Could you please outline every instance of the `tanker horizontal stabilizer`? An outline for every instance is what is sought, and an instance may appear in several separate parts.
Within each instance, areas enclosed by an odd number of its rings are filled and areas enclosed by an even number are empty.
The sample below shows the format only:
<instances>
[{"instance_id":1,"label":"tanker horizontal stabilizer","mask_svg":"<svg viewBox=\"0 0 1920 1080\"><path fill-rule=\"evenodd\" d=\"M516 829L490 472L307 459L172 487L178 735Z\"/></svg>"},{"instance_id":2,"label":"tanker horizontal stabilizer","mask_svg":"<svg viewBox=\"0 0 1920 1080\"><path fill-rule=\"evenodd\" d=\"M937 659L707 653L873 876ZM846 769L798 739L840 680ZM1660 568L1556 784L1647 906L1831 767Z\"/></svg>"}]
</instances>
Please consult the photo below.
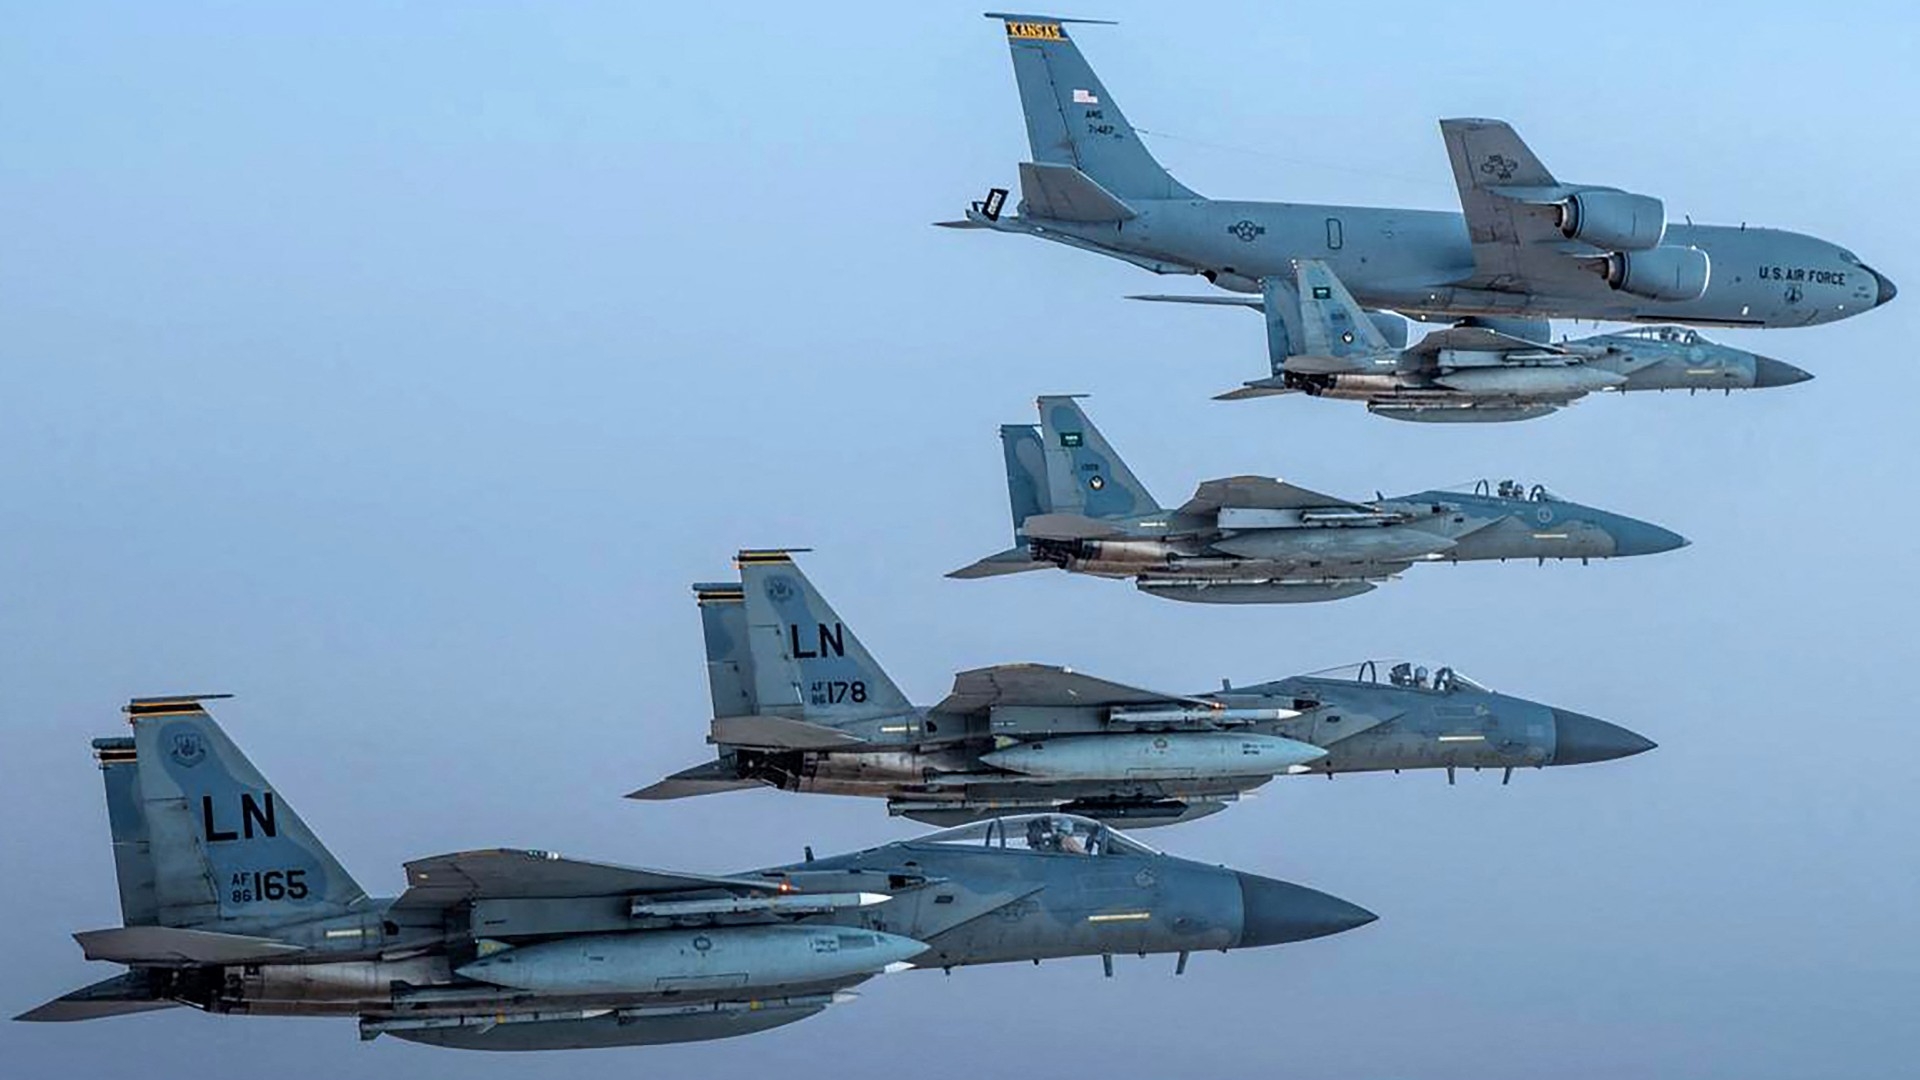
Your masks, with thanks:
<instances>
[{"instance_id":1,"label":"tanker horizontal stabilizer","mask_svg":"<svg viewBox=\"0 0 1920 1080\"><path fill-rule=\"evenodd\" d=\"M1245 307L1258 311L1264 311L1265 304L1262 298L1246 296L1218 296L1175 294L1132 294L1124 297L1125 299L1148 302L1175 303L1215 306L1236 306Z\"/></svg>"},{"instance_id":2,"label":"tanker horizontal stabilizer","mask_svg":"<svg viewBox=\"0 0 1920 1080\"><path fill-rule=\"evenodd\" d=\"M712 723L711 741L722 745L774 749L824 749L850 746L863 742L858 737L830 727L788 717L761 714L715 718Z\"/></svg>"},{"instance_id":3,"label":"tanker horizontal stabilizer","mask_svg":"<svg viewBox=\"0 0 1920 1080\"><path fill-rule=\"evenodd\" d=\"M695 875L564 858L553 852L502 848L473 850L428 857L404 863L409 887L394 906L442 908L477 899L567 898L713 890L760 892L778 889L777 883L762 880Z\"/></svg>"},{"instance_id":4,"label":"tanker horizontal stabilizer","mask_svg":"<svg viewBox=\"0 0 1920 1080\"><path fill-rule=\"evenodd\" d=\"M274 939L176 927L140 925L81 932L74 935L87 959L144 965L233 964L297 955L307 950Z\"/></svg>"},{"instance_id":5,"label":"tanker horizontal stabilizer","mask_svg":"<svg viewBox=\"0 0 1920 1080\"><path fill-rule=\"evenodd\" d=\"M1069 165L1026 162L1019 165L1025 215L1072 222L1091 223L1125 221L1137 216L1133 209L1079 169Z\"/></svg>"}]
</instances>

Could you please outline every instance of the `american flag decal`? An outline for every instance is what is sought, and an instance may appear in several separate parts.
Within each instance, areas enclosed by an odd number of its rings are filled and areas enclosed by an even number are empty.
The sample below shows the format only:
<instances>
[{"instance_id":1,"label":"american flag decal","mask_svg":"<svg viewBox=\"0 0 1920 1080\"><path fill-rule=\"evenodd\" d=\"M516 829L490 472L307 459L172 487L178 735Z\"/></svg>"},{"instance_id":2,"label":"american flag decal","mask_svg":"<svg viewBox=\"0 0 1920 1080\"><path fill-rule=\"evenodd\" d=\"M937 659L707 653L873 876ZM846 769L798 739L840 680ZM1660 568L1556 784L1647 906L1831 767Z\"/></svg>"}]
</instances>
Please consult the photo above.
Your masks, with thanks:
<instances>
[{"instance_id":1,"label":"american flag decal","mask_svg":"<svg viewBox=\"0 0 1920 1080\"><path fill-rule=\"evenodd\" d=\"M1072 93L1072 100L1074 104L1093 105L1100 103L1097 95L1088 90L1082 89L1074 89Z\"/></svg>"}]
</instances>

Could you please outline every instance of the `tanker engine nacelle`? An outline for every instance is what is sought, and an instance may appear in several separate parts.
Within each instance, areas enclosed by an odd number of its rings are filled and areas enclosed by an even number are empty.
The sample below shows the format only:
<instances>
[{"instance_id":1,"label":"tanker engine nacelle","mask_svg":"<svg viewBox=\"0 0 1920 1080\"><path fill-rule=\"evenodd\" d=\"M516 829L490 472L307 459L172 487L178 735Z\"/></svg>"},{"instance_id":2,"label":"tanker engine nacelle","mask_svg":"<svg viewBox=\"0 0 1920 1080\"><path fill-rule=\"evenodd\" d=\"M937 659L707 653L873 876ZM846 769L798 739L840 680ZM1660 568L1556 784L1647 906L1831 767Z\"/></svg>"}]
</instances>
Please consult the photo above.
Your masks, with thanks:
<instances>
[{"instance_id":1,"label":"tanker engine nacelle","mask_svg":"<svg viewBox=\"0 0 1920 1080\"><path fill-rule=\"evenodd\" d=\"M1648 299L1666 301L1689 301L1699 298L1707 289L1711 271L1709 255L1698 248L1675 246L1661 246L1650 250L1614 252L1590 264L1613 289Z\"/></svg>"},{"instance_id":2,"label":"tanker engine nacelle","mask_svg":"<svg viewBox=\"0 0 1920 1080\"><path fill-rule=\"evenodd\" d=\"M1586 189L1575 193L1559 204L1559 228L1566 237L1612 251L1640 251L1657 248L1663 240L1665 227L1664 205L1659 198L1606 189Z\"/></svg>"}]
</instances>

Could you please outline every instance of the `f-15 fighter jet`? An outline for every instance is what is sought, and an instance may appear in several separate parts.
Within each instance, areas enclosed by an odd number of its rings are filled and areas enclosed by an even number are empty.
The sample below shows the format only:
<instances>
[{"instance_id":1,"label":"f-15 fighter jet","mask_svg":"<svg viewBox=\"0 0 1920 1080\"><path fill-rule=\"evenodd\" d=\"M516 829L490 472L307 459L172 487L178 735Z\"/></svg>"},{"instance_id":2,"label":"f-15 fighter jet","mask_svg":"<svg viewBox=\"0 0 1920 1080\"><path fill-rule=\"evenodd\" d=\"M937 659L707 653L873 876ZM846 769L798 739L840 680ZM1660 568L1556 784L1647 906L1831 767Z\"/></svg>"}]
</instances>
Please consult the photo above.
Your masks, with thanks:
<instances>
[{"instance_id":1,"label":"f-15 fighter jet","mask_svg":"<svg viewBox=\"0 0 1920 1080\"><path fill-rule=\"evenodd\" d=\"M1686 539L1657 525L1560 499L1542 486L1505 481L1462 491L1431 490L1397 497L1352 502L1258 475L1205 481L1187 502L1175 508L1160 507L1070 395L1038 398L1041 425L1004 425L1001 430L1016 546L951 573L952 578L977 578L1052 567L1101 577L1131 579L1150 596L1204 603L1290 603L1335 600L1360 594L1417 563L1525 559L1589 559L1651 554L1684 546Z\"/></svg>"},{"instance_id":2,"label":"f-15 fighter jet","mask_svg":"<svg viewBox=\"0 0 1920 1080\"><path fill-rule=\"evenodd\" d=\"M1473 319L1430 333L1408 348L1406 321L1390 313L1364 311L1324 261L1303 258L1296 264L1293 281L1277 276L1264 278L1262 298L1211 297L1209 303L1249 306L1266 314L1272 375L1218 396L1227 401L1298 392L1311 396L1362 401L1373 414L1395 419L1431 422L1487 422L1521 420L1546 415L1595 391L1730 390L1775 387L1804 382L1813 376L1789 363L1711 341L1693 328L1652 326L1553 343L1547 320Z\"/></svg>"},{"instance_id":3,"label":"f-15 fighter jet","mask_svg":"<svg viewBox=\"0 0 1920 1080\"><path fill-rule=\"evenodd\" d=\"M851 997L848 988L887 971L1100 955L1111 971L1116 953L1188 953L1281 944L1342 932L1374 920L1371 912L1311 888L1160 854L1103 823L1059 814L1006 819L828 858L722 876L619 866L524 850L470 850L408 862L406 891L393 898L370 898L205 711L198 696L133 701L131 735L94 741L105 785L124 925L75 934L88 959L126 965L126 971L32 1009L21 1021L76 1021L186 1006L212 1013L284 1016L358 1016L361 1035L480 1050L535 1050L644 1045L731 1037L793 1023Z\"/></svg>"},{"instance_id":4,"label":"f-15 fighter jet","mask_svg":"<svg viewBox=\"0 0 1920 1080\"><path fill-rule=\"evenodd\" d=\"M714 712L709 737L719 756L631 794L641 800L671 799L768 786L790 791L886 798L890 812L934 824L956 824L1021 810L1054 810L1140 826L1169 824L1211 814L1279 775L1415 769L1501 769L1602 762L1651 750L1654 743L1620 726L1586 715L1492 691L1452 668L1384 661L1192 695L1164 694L1041 664L1016 663L959 672L947 697L932 706L914 706L784 551L742 551L737 582L697 584Z\"/></svg>"}]
</instances>

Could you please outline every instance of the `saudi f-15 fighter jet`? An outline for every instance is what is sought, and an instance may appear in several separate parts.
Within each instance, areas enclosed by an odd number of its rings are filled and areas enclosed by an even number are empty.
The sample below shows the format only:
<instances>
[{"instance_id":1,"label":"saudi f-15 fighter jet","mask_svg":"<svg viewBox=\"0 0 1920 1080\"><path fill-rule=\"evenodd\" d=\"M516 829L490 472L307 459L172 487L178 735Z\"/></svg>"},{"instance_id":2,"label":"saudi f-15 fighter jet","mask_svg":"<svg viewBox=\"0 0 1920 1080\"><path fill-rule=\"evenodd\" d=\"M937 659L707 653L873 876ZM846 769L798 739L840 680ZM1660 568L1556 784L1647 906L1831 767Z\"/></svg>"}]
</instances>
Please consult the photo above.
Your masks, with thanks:
<instances>
[{"instance_id":1,"label":"saudi f-15 fighter jet","mask_svg":"<svg viewBox=\"0 0 1920 1080\"><path fill-rule=\"evenodd\" d=\"M1191 950L1248 948L1323 937L1371 922L1373 913L1311 888L1161 854L1103 823L1059 814L1002 819L846 855L723 876L652 870L567 859L546 851L494 849L429 857L406 863L407 890L395 898L370 898L206 713L198 697L137 700L130 706L132 735L94 741L105 785L124 925L75 934L88 959L126 965L127 971L34 1008L21 1021L76 1021L186 1005L206 1012L279 1016L358 1016L363 1040L385 1035L426 1044L479 1050L533 1050L628 1046L725 1038L793 1023L853 996L846 989L885 971L1101 955L1111 975L1114 953L1177 953L1182 970Z\"/></svg>"},{"instance_id":2,"label":"saudi f-15 fighter jet","mask_svg":"<svg viewBox=\"0 0 1920 1080\"><path fill-rule=\"evenodd\" d=\"M1408 348L1405 321L1390 313L1364 311L1324 260L1301 259L1291 282L1278 275L1264 278L1262 298L1220 297L1214 301L1265 311L1272 375L1218 396L1223 401L1292 393L1364 402L1371 413L1389 418L1429 422L1489 422L1523 420L1546 415L1595 391L1730 390L1784 386L1808 380L1812 375L1788 363L1710 341L1694 329L1658 325L1552 344L1547 320L1466 320L1460 325L1432 332Z\"/></svg>"},{"instance_id":3,"label":"saudi f-15 fighter jet","mask_svg":"<svg viewBox=\"0 0 1920 1080\"><path fill-rule=\"evenodd\" d=\"M1030 235L1110 256L1161 274L1198 274L1225 290L1258 294L1264 277L1291 276L1291 259L1324 258L1367 307L1433 317L1524 316L1763 327L1810 325L1845 318L1893 300L1895 285L1844 248L1817 237L1774 229L1670 223L1661 199L1606 186L1563 181L1552 174L1509 125L1496 119L1452 119L1440 121L1463 213L1206 199L1172 177L1150 153L1067 33L1068 20L1044 15L995 14L1004 23L1033 158L1018 167L1021 196L1016 213L1006 213L1007 190L997 188L952 226Z\"/></svg>"},{"instance_id":4,"label":"saudi f-15 fighter jet","mask_svg":"<svg viewBox=\"0 0 1920 1080\"><path fill-rule=\"evenodd\" d=\"M1525 559L1591 559L1659 553L1686 545L1685 538L1656 525L1560 499L1542 486L1482 481L1469 490L1433 490L1364 502L1344 500L1263 476L1237 476L1203 482L1190 500L1176 508L1161 508L1069 395L1038 398L1041 425L1004 425L1001 430L1016 546L953 572L951 578L978 578L1052 567L1108 578L1131 578L1142 592L1170 599L1208 603L1292 603L1337 600L1361 594L1419 562Z\"/></svg>"},{"instance_id":5,"label":"saudi f-15 fighter jet","mask_svg":"<svg viewBox=\"0 0 1920 1080\"><path fill-rule=\"evenodd\" d=\"M768 786L790 791L886 798L891 813L946 826L1021 810L1055 810L1142 827L1175 823L1213 813L1277 775L1420 769L1502 769L1504 782L1515 768L1591 763L1635 755L1655 745L1632 731L1593 717L1495 692L1450 668L1384 660L1196 695L1168 695L1045 665L1016 663L959 672L947 697L931 707L913 705L784 550L739 552L739 581L694 585L702 617L713 714L709 737L719 756L632 793L633 798L658 801Z\"/></svg>"}]
</instances>

